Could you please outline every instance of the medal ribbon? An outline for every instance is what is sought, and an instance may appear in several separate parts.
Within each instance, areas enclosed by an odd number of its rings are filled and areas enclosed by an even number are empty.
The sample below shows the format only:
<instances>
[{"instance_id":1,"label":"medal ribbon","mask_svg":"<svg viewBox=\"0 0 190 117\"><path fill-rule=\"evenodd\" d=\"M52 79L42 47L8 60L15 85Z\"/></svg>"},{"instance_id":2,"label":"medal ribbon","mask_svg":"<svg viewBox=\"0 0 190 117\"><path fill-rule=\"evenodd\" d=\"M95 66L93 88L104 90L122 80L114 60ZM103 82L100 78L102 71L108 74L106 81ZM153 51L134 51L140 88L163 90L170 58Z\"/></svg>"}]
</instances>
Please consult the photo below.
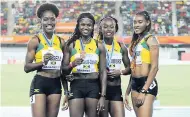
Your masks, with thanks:
<instances>
[{"instance_id":1,"label":"medal ribbon","mask_svg":"<svg viewBox=\"0 0 190 117\"><path fill-rule=\"evenodd\" d=\"M114 39L112 42L112 49L110 54L109 54L107 49L106 46L104 39L103 42L106 52L106 57L107 63L107 67L108 69L111 62L111 59L113 54L114 48Z\"/></svg>"},{"instance_id":2,"label":"medal ribbon","mask_svg":"<svg viewBox=\"0 0 190 117\"><path fill-rule=\"evenodd\" d=\"M52 47L53 45L54 34L53 33L52 37L50 41L49 40L46 35L45 33L42 33L45 39L45 40L49 47Z\"/></svg>"},{"instance_id":3,"label":"medal ribbon","mask_svg":"<svg viewBox=\"0 0 190 117\"><path fill-rule=\"evenodd\" d=\"M80 42L80 44L82 48L81 47L82 51L85 51L85 47L83 42L81 37ZM91 37L86 40L88 41L92 38Z\"/></svg>"}]
</instances>

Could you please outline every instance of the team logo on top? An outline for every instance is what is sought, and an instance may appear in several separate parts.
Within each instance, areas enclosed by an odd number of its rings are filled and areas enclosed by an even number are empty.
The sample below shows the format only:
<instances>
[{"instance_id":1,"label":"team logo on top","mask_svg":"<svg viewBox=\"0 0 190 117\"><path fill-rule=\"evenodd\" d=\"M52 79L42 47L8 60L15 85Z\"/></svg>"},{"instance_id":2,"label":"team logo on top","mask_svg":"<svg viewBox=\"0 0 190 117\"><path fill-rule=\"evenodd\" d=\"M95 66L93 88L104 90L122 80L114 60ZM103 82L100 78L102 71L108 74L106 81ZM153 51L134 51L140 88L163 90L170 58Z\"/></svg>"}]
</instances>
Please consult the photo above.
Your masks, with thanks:
<instances>
[{"instance_id":1,"label":"team logo on top","mask_svg":"<svg viewBox=\"0 0 190 117\"><path fill-rule=\"evenodd\" d=\"M110 68L114 68L115 66L115 64L110 64L109 66Z\"/></svg>"},{"instance_id":2,"label":"team logo on top","mask_svg":"<svg viewBox=\"0 0 190 117\"><path fill-rule=\"evenodd\" d=\"M56 63L56 61L51 61L51 65L55 65Z\"/></svg>"},{"instance_id":3,"label":"team logo on top","mask_svg":"<svg viewBox=\"0 0 190 117\"><path fill-rule=\"evenodd\" d=\"M90 65L83 65L83 69L89 69L90 67Z\"/></svg>"},{"instance_id":4,"label":"team logo on top","mask_svg":"<svg viewBox=\"0 0 190 117\"><path fill-rule=\"evenodd\" d=\"M93 49L91 48L87 48L91 51L93 51Z\"/></svg>"}]
</instances>

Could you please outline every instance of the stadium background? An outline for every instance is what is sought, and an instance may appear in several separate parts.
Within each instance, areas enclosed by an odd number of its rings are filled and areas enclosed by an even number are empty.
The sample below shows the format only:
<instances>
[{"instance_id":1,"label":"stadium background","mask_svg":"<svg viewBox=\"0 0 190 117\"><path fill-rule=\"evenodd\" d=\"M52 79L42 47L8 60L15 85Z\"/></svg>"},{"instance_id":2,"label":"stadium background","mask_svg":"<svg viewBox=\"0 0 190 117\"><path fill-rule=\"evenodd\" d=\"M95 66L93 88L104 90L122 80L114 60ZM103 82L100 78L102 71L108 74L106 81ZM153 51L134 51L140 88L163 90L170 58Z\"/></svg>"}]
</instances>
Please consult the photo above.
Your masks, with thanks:
<instances>
[{"instance_id":1,"label":"stadium background","mask_svg":"<svg viewBox=\"0 0 190 117\"><path fill-rule=\"evenodd\" d=\"M133 30L132 25L133 15L140 10L147 10L150 14L153 22L152 27L152 32L157 35L160 42L160 69L157 76L159 84L159 93L157 101L155 104L156 109L155 112L154 117L162 117L166 116L177 117L188 117L190 114L190 100L189 102L190 95L189 91L190 87L189 83L190 81L190 10L190 0L170 0L166 1L160 0L140 0L136 1L132 0L122 1L87 1L81 0L75 1L47 0L56 4L60 8L60 12L56 29L56 33L67 40L73 31L79 14L83 12L89 12L93 14L96 20L95 31L95 36L98 31L98 23L101 18L108 15L111 15L118 19L119 26L119 30L117 34L118 39L123 41L127 46L130 41ZM39 5L47 1L35 0L21 0L17 1L9 0L1 0L1 17L0 21L1 27L1 35L0 39L1 47L1 58L0 62L1 66L1 107L0 109L1 117L11 117L15 116L20 117L31 117L29 105L30 106L28 94L31 81L35 72L28 74L24 73L23 67L26 51L26 45L31 36L37 33L40 29L39 19L37 19L35 12ZM122 77L122 83L123 95L125 91L128 83L129 77L127 76ZM68 117L68 111L59 113L63 117ZM129 117L134 117L134 112L130 115L128 111Z\"/></svg>"}]
</instances>

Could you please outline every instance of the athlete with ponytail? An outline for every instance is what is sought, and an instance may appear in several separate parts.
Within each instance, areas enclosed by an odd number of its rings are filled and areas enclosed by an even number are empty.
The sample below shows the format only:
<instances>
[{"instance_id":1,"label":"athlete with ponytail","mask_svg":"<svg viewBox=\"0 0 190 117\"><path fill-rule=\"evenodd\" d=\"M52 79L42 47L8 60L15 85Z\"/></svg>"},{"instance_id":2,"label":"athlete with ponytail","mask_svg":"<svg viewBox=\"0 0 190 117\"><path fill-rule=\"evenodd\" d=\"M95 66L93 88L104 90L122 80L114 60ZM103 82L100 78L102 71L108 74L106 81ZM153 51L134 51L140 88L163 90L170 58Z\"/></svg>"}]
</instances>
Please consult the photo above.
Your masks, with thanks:
<instances>
[{"instance_id":1,"label":"athlete with ponytail","mask_svg":"<svg viewBox=\"0 0 190 117\"><path fill-rule=\"evenodd\" d=\"M137 117L152 117L153 109L153 103L157 94L158 90L158 85L155 77L158 71L159 51L159 43L156 37L150 33L151 27L151 21L150 16L147 11L141 11L136 14L134 18L133 24L134 28L134 34L133 34L131 43L129 48L129 52L132 59L131 60L131 84L132 92L131 92L133 107L135 111Z\"/></svg>"}]
</instances>

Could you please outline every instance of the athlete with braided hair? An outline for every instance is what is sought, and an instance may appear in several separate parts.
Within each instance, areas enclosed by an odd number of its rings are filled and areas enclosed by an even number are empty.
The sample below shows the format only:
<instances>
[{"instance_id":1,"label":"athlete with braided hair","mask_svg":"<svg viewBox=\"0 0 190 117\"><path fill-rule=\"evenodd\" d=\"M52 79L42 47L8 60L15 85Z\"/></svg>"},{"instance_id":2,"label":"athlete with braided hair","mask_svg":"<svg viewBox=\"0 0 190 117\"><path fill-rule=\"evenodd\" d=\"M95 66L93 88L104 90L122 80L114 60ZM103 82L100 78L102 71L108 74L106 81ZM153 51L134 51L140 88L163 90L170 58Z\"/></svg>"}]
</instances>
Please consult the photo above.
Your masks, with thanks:
<instances>
[{"instance_id":1,"label":"athlete with braided hair","mask_svg":"<svg viewBox=\"0 0 190 117\"><path fill-rule=\"evenodd\" d=\"M67 98L69 101L69 105L70 117L83 117L84 114L89 117L96 117L99 112L104 110L104 107L106 91L107 78L106 71L106 59L105 50L102 44L93 39L94 26L95 22L94 17L89 13L82 13L78 18L76 27L74 32L72 36L67 42L65 48L63 66L63 74L67 75L71 73L72 71L72 75L69 76L74 78L71 82L70 87L70 92L68 96L63 100L63 104L64 106L67 102Z\"/></svg>"}]
</instances>

